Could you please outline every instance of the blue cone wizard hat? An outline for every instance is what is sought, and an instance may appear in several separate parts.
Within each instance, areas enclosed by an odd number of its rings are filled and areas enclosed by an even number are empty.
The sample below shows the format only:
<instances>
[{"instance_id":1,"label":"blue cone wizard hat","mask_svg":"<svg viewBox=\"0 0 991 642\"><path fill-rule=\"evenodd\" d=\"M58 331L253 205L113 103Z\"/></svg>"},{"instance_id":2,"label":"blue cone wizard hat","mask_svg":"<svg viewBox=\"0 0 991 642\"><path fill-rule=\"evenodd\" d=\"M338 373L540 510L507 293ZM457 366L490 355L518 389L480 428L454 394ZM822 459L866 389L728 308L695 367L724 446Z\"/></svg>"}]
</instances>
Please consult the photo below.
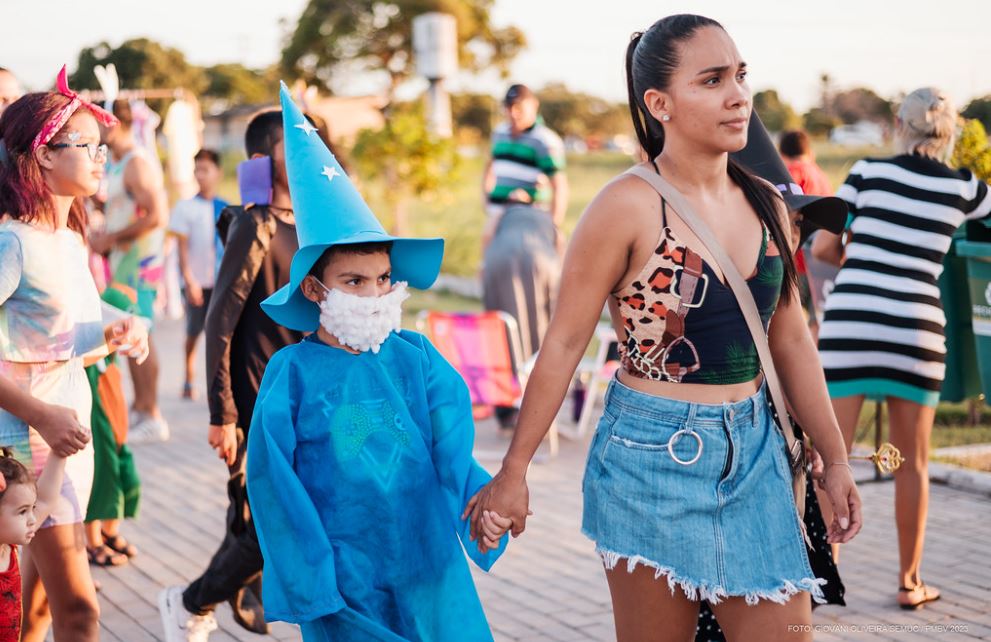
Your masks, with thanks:
<instances>
[{"instance_id":1,"label":"blue cone wizard hat","mask_svg":"<svg viewBox=\"0 0 991 642\"><path fill-rule=\"evenodd\" d=\"M316 330L319 323L319 307L303 295L300 284L326 249L335 245L381 242L393 242L390 254L392 281L406 281L411 287L426 289L432 285L440 270L444 244L443 239L410 239L393 237L386 232L350 180L337 160L293 101L284 82L280 91L283 120L286 167L299 247L291 263L289 283L262 302L262 308L274 321L289 328L303 332Z\"/></svg>"}]
</instances>

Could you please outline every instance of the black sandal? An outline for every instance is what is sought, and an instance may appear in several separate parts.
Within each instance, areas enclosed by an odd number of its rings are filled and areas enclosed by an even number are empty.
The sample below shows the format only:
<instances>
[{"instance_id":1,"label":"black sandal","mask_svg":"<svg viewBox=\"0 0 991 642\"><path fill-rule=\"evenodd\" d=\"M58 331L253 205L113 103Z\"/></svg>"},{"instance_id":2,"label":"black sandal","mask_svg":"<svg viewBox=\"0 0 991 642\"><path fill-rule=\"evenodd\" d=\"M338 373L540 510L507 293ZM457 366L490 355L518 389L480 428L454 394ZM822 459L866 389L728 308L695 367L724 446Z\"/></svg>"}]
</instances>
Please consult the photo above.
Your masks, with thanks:
<instances>
[{"instance_id":1,"label":"black sandal","mask_svg":"<svg viewBox=\"0 0 991 642\"><path fill-rule=\"evenodd\" d=\"M125 554L115 551L104 544L96 547L86 547L88 560L91 565L102 567L112 567L121 566L127 564L129 559Z\"/></svg>"},{"instance_id":2,"label":"black sandal","mask_svg":"<svg viewBox=\"0 0 991 642\"><path fill-rule=\"evenodd\" d=\"M138 552L137 548L126 540L120 534L110 535L101 530L101 534L104 541L104 545L117 553L125 555L128 559L136 556Z\"/></svg>"},{"instance_id":3,"label":"black sandal","mask_svg":"<svg viewBox=\"0 0 991 642\"><path fill-rule=\"evenodd\" d=\"M937 589L930 587L924 583L920 583L913 588L903 587L899 587L899 592L911 593L922 588L923 599L919 602L906 604L899 602L899 607L903 610L916 610L923 607L925 604L939 600L941 595Z\"/></svg>"}]
</instances>

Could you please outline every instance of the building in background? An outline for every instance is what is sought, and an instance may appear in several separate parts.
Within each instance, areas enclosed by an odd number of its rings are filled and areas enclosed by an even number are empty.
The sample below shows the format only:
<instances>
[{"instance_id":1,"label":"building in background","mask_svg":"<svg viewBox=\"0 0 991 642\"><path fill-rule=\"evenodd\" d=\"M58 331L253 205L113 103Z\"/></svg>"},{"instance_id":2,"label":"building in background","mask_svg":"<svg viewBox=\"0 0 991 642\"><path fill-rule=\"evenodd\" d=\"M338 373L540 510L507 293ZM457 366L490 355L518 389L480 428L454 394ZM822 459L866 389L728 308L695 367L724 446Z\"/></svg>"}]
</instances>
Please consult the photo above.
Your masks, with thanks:
<instances>
[{"instance_id":1,"label":"building in background","mask_svg":"<svg viewBox=\"0 0 991 642\"><path fill-rule=\"evenodd\" d=\"M381 110L385 105L385 98L377 96L340 97L318 97L310 103L308 110L321 117L326 121L332 141L350 147L361 129L378 129L384 126L384 118ZM251 118L258 110L275 107L275 105L238 105L220 113L204 116L204 147L224 152L243 151L244 133Z\"/></svg>"}]
</instances>

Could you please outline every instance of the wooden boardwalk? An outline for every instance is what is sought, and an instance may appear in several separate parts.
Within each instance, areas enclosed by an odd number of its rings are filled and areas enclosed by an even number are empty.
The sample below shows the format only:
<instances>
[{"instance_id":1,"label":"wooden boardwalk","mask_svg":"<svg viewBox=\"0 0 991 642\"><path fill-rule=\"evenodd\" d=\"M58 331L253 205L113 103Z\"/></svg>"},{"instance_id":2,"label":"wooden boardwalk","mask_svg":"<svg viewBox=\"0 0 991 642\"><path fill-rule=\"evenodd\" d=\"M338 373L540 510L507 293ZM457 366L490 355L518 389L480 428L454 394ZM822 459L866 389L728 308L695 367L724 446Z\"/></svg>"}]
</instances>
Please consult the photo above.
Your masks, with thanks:
<instances>
[{"instance_id":1,"label":"wooden boardwalk","mask_svg":"<svg viewBox=\"0 0 991 642\"><path fill-rule=\"evenodd\" d=\"M123 526L123 533L140 548L140 555L127 567L94 571L103 587L100 593L102 640L136 642L162 639L156 600L160 589L173 583L186 583L199 575L221 539L224 526L226 469L205 442L208 416L205 403L180 400L182 322L162 321L155 332L162 358L161 403L172 428L172 439L164 443L135 445L134 449L143 483L141 518ZM841 571L846 584L848 608L826 607L815 611L816 640L958 640L991 639L991 498L933 485L924 570L925 579L943 590L943 599L917 612L904 612L895 607L897 556L893 512L893 484L881 482L861 485L868 521L856 540L843 548ZM561 454L552 461L534 466L529 476L534 514L522 539L515 540L490 575L475 572L478 585L496 640L612 641L614 637L609 598L604 576L590 542L580 534L581 480L587 444L562 440ZM273 624L271 638L250 634L235 624L225 603L216 612L221 628L211 636L211 641L299 640L297 628L281 623ZM504 449L508 443L490 422L480 422L478 450ZM858 476L870 477L869 468L858 468ZM491 468L498 462L483 462Z\"/></svg>"}]
</instances>

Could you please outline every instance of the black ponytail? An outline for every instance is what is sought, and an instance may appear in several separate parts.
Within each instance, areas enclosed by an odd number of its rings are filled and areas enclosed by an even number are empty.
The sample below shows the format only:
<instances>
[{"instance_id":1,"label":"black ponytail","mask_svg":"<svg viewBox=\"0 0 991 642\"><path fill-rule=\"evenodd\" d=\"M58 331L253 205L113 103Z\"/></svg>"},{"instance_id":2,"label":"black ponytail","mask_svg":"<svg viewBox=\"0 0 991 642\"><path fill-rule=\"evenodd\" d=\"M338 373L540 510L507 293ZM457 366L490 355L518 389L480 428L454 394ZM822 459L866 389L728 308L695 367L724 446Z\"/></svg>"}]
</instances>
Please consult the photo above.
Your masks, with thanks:
<instances>
[{"instance_id":1,"label":"black ponytail","mask_svg":"<svg viewBox=\"0 0 991 642\"><path fill-rule=\"evenodd\" d=\"M644 102L644 93L651 88L663 90L667 87L680 62L678 45L690 39L700 29L707 27L723 28L721 24L709 18L691 14L679 14L666 17L654 23L647 31L635 33L629 43L626 55L626 69L629 106L635 132L640 145L650 161L662 154L665 140L663 125L649 113ZM784 267L781 299L783 303L789 302L798 282L797 272L791 250L791 230L783 227L779 211L780 194L729 158L727 172L734 183L739 186L780 250Z\"/></svg>"},{"instance_id":2,"label":"black ponytail","mask_svg":"<svg viewBox=\"0 0 991 642\"><path fill-rule=\"evenodd\" d=\"M659 126L651 128L650 123L656 121L643 106L642 94L638 95L635 88L634 75L634 55L643 36L643 32L635 32L632 37L626 53L626 67L629 108L635 132L641 147L649 160L657 157L662 152L664 141L664 135L663 128Z\"/></svg>"}]
</instances>

